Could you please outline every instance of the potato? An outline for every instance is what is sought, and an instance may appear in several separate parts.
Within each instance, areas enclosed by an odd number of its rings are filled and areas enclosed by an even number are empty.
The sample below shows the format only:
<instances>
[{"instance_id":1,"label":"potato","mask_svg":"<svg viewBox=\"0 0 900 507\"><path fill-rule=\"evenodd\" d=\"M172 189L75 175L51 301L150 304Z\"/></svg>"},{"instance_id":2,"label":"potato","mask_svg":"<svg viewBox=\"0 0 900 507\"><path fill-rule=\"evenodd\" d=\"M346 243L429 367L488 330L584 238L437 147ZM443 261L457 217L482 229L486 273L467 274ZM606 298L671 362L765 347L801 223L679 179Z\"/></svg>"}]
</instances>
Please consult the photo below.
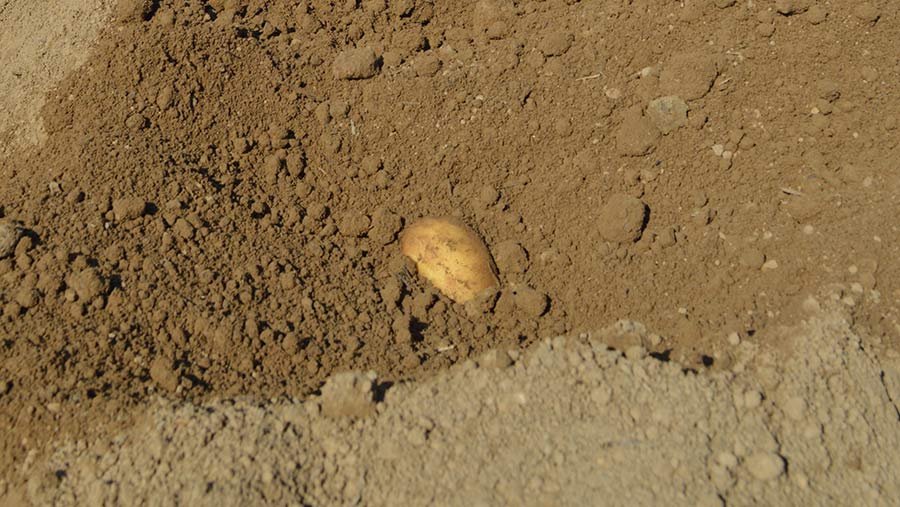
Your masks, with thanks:
<instances>
[{"instance_id":1,"label":"potato","mask_svg":"<svg viewBox=\"0 0 900 507\"><path fill-rule=\"evenodd\" d=\"M426 217L418 220L407 227L401 235L400 244L401 252L415 262L419 274L452 300L461 304L473 299L479 292L499 285L490 253L478 235L458 219L450 217Z\"/></svg>"}]
</instances>

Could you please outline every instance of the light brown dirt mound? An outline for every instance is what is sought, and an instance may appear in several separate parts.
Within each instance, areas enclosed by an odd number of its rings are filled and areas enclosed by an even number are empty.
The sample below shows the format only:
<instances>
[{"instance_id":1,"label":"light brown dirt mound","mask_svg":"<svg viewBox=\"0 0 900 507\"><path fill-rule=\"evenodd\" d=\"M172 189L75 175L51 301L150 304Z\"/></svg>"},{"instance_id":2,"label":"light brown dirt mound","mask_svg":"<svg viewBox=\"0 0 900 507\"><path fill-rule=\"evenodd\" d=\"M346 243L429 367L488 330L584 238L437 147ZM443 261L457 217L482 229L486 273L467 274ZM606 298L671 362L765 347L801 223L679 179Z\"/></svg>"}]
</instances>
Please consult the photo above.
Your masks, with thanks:
<instances>
[{"instance_id":1,"label":"light brown dirt mound","mask_svg":"<svg viewBox=\"0 0 900 507\"><path fill-rule=\"evenodd\" d=\"M890 92L900 73L893 51L900 22L886 2L777 10L774 2L522 1L434 2L430 1L138 0L124 2L93 56L57 88L43 110L46 144L0 161L0 217L14 242L0 260L0 475L13 476L56 435L84 436L121 424L157 394L194 401L243 395L265 398L309 395L336 371L376 369L385 380L424 378L492 348L515 349L555 335L595 329L623 317L643 321L659 334L618 339L617 347L642 346L694 368L730 368L736 359L727 337L778 348L778 325L796 321L799 302L823 285L836 283L872 347L897 348L900 289L900 228L891 220L900 198L899 104ZM499 270L501 292L477 305L457 306L420 280L398 253L397 234L408 222L422 215L456 215L485 238Z\"/></svg>"},{"instance_id":2,"label":"light brown dirt mound","mask_svg":"<svg viewBox=\"0 0 900 507\"><path fill-rule=\"evenodd\" d=\"M470 362L431 381L392 387L374 415L360 419L331 419L325 414L339 404L354 411L367 396L372 377L342 375L321 398L302 403L157 404L144 424L108 442L63 447L48 467L40 468L29 486L30 498L40 505L495 505L820 505L851 498L864 505L892 505L900 493L896 477L900 431L897 409L881 377L900 380L896 363L885 372L839 314L820 314L787 334L791 345L804 351L785 363L776 361L747 342L735 347L739 358L732 372L701 375L687 373L678 365L643 357L643 351L631 350L627 359L600 342L599 337L559 338L538 344L512 367L497 367L497 355L478 368Z\"/></svg>"},{"instance_id":3,"label":"light brown dirt mound","mask_svg":"<svg viewBox=\"0 0 900 507\"><path fill-rule=\"evenodd\" d=\"M87 58L90 45L105 25L111 9L112 0L60 0L50 4L25 0L0 0L0 21L6 29L0 31L0 63L3 67L0 77L0 143L0 158L10 155L14 150L34 146L43 141L46 136L39 114L47 95L60 80L79 67Z\"/></svg>"}]
</instances>

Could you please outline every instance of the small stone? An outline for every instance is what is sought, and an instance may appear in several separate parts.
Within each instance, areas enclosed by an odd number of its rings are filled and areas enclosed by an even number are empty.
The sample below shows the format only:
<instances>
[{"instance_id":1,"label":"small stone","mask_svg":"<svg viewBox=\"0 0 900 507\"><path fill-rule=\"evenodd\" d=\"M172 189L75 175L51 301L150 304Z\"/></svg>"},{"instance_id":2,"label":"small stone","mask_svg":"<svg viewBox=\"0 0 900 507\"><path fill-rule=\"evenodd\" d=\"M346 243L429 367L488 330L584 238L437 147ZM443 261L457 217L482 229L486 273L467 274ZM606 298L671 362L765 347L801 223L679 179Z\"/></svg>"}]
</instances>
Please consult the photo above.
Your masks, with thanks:
<instances>
[{"instance_id":1,"label":"small stone","mask_svg":"<svg viewBox=\"0 0 900 507\"><path fill-rule=\"evenodd\" d=\"M538 318L546 312L549 302L548 296L530 287L523 286L515 288L513 294L513 300L517 308L523 311L529 318Z\"/></svg>"},{"instance_id":2,"label":"small stone","mask_svg":"<svg viewBox=\"0 0 900 507\"><path fill-rule=\"evenodd\" d=\"M23 234L23 230L20 225L10 221L0 222L0 260L13 254L19 241Z\"/></svg>"},{"instance_id":3,"label":"small stone","mask_svg":"<svg viewBox=\"0 0 900 507\"><path fill-rule=\"evenodd\" d=\"M853 10L853 15L862 21L869 23L875 23L880 17L880 11L869 2L865 2L856 6Z\"/></svg>"},{"instance_id":4,"label":"small stone","mask_svg":"<svg viewBox=\"0 0 900 507\"><path fill-rule=\"evenodd\" d=\"M94 268L90 267L69 275L66 280L68 287L75 291L80 301L87 303L92 300L103 292L105 288L105 283L103 279Z\"/></svg>"},{"instance_id":5,"label":"small stone","mask_svg":"<svg viewBox=\"0 0 900 507\"><path fill-rule=\"evenodd\" d=\"M647 115L656 125L662 134L666 135L675 130L681 127L687 123L687 116L689 108L686 102L679 97L675 96L667 96L658 98L650 102L647 109Z\"/></svg>"},{"instance_id":6,"label":"small stone","mask_svg":"<svg viewBox=\"0 0 900 507\"><path fill-rule=\"evenodd\" d=\"M743 266L752 270L757 270L761 269L765 262L765 255L760 251L754 248L746 248L740 255L740 262Z\"/></svg>"},{"instance_id":7,"label":"small stone","mask_svg":"<svg viewBox=\"0 0 900 507\"><path fill-rule=\"evenodd\" d=\"M710 56L704 54L684 53L672 57L665 65L660 74L660 88L665 94L678 96L687 101L691 101L701 98L707 94L718 74L715 60Z\"/></svg>"},{"instance_id":8,"label":"small stone","mask_svg":"<svg viewBox=\"0 0 900 507\"><path fill-rule=\"evenodd\" d=\"M556 56L564 54L570 48L573 38L572 36L564 32L554 32L545 36L538 44L538 48L545 56Z\"/></svg>"},{"instance_id":9,"label":"small stone","mask_svg":"<svg viewBox=\"0 0 900 507\"><path fill-rule=\"evenodd\" d=\"M418 57L413 61L412 66L418 77L430 77L435 75L441 68L442 64L440 59L436 54L429 52Z\"/></svg>"},{"instance_id":10,"label":"small stone","mask_svg":"<svg viewBox=\"0 0 900 507\"><path fill-rule=\"evenodd\" d=\"M149 372L152 380L168 391L175 391L179 384L179 376L172 367L172 361L164 357L157 357L151 364Z\"/></svg>"},{"instance_id":11,"label":"small stone","mask_svg":"<svg viewBox=\"0 0 900 507\"><path fill-rule=\"evenodd\" d=\"M800 13L806 10L808 3L804 2L799 2L796 0L776 0L776 11L781 14L787 16Z\"/></svg>"},{"instance_id":12,"label":"small stone","mask_svg":"<svg viewBox=\"0 0 900 507\"><path fill-rule=\"evenodd\" d=\"M477 199L478 204L485 208L493 205L499 200L500 196L499 192L491 185L484 185L478 194Z\"/></svg>"},{"instance_id":13,"label":"small stone","mask_svg":"<svg viewBox=\"0 0 900 507\"><path fill-rule=\"evenodd\" d=\"M124 23L146 21L150 18L154 10L154 2L151 0L119 0L116 12L116 17L119 21Z\"/></svg>"},{"instance_id":14,"label":"small stone","mask_svg":"<svg viewBox=\"0 0 900 507\"><path fill-rule=\"evenodd\" d=\"M347 117L350 111L350 105L346 101L340 100L334 100L328 103L328 109L329 113L332 118L343 119Z\"/></svg>"},{"instance_id":15,"label":"small stone","mask_svg":"<svg viewBox=\"0 0 900 507\"><path fill-rule=\"evenodd\" d=\"M875 82L878 78L878 74L877 70L873 67L869 66L864 66L860 72L863 79L867 82Z\"/></svg>"},{"instance_id":16,"label":"small stone","mask_svg":"<svg viewBox=\"0 0 900 507\"><path fill-rule=\"evenodd\" d=\"M144 215L146 211L147 205L146 201L137 197L127 197L114 200L112 204L113 212L117 221L123 222L132 220L140 217Z\"/></svg>"},{"instance_id":17,"label":"small stone","mask_svg":"<svg viewBox=\"0 0 900 507\"><path fill-rule=\"evenodd\" d=\"M161 88L157 95L156 102L158 108L163 111L169 108L173 102L174 96L174 89L170 86L165 86Z\"/></svg>"},{"instance_id":18,"label":"small stone","mask_svg":"<svg viewBox=\"0 0 900 507\"><path fill-rule=\"evenodd\" d=\"M817 81L815 86L819 98L826 100L829 102L833 102L841 97L839 86L835 81L827 79Z\"/></svg>"},{"instance_id":19,"label":"small stone","mask_svg":"<svg viewBox=\"0 0 900 507\"><path fill-rule=\"evenodd\" d=\"M810 7L806 14L806 20L813 25L817 25L823 22L827 19L827 11L825 7L817 4Z\"/></svg>"},{"instance_id":20,"label":"small stone","mask_svg":"<svg viewBox=\"0 0 900 507\"><path fill-rule=\"evenodd\" d=\"M767 481L775 479L779 477L784 473L785 467L785 460L779 455L773 452L761 451L751 454L745 461L745 466L750 474L758 480Z\"/></svg>"},{"instance_id":21,"label":"small stone","mask_svg":"<svg viewBox=\"0 0 900 507\"><path fill-rule=\"evenodd\" d=\"M775 23L760 23L755 29L755 31L759 37L765 38L770 37L774 34L775 30Z\"/></svg>"},{"instance_id":22,"label":"small stone","mask_svg":"<svg viewBox=\"0 0 900 507\"><path fill-rule=\"evenodd\" d=\"M147 126L147 118L139 113L134 113L127 118L125 123L128 128L133 131L137 131L142 129Z\"/></svg>"},{"instance_id":23,"label":"small stone","mask_svg":"<svg viewBox=\"0 0 900 507\"><path fill-rule=\"evenodd\" d=\"M623 194L615 194L609 198L599 212L598 221L598 229L602 237L610 242L628 243L637 241L641 236L644 228L647 211L646 205L637 198Z\"/></svg>"},{"instance_id":24,"label":"small stone","mask_svg":"<svg viewBox=\"0 0 900 507\"><path fill-rule=\"evenodd\" d=\"M361 79L367 79L375 76L377 72L377 58L375 52L371 48L363 47L364 48L349 49L345 50L336 57L332 68L335 79L346 79L350 80Z\"/></svg>"},{"instance_id":25,"label":"small stone","mask_svg":"<svg viewBox=\"0 0 900 507\"><path fill-rule=\"evenodd\" d=\"M622 122L619 126L616 135L616 148L619 154L625 156L642 156L652 152L660 135L659 131L650 118L642 115L640 109L633 109L626 113Z\"/></svg>"},{"instance_id":26,"label":"small stone","mask_svg":"<svg viewBox=\"0 0 900 507\"><path fill-rule=\"evenodd\" d=\"M728 335L727 340L727 341L730 345L735 346L739 345L741 343L741 339L740 336L737 332L733 332Z\"/></svg>"},{"instance_id":27,"label":"small stone","mask_svg":"<svg viewBox=\"0 0 900 507\"><path fill-rule=\"evenodd\" d=\"M527 267L528 259L525 249L517 242L513 240L510 240L498 243L494 249L494 259L501 273L523 273Z\"/></svg>"},{"instance_id":28,"label":"small stone","mask_svg":"<svg viewBox=\"0 0 900 507\"><path fill-rule=\"evenodd\" d=\"M513 361L507 353L493 349L485 353L480 357L478 358L477 363L480 368L497 369L505 368L512 365Z\"/></svg>"}]
</instances>

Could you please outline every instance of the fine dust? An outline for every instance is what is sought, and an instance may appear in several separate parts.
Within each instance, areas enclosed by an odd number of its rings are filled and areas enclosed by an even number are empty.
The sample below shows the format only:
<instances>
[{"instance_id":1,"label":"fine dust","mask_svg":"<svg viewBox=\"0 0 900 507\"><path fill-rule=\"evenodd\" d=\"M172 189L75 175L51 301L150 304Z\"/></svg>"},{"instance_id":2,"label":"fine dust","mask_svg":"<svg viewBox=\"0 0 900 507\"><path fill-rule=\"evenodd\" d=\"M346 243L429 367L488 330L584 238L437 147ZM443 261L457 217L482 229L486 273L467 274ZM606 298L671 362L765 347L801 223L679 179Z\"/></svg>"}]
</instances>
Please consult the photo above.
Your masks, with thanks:
<instances>
[{"instance_id":1,"label":"fine dust","mask_svg":"<svg viewBox=\"0 0 900 507\"><path fill-rule=\"evenodd\" d=\"M375 375L343 374L328 383L321 397L302 402L255 403L251 401L217 402L199 405L157 401L141 425L108 441L65 445L43 469L34 470L28 488L30 499L40 505L212 505L597 505L672 505L695 506L752 505L824 505L841 498L872 506L893 505L900 493L895 471L900 465L898 411L882 377L900 380L897 362L887 369L868 352L839 313L817 313L797 328L785 332L791 346L803 351L781 363L744 341L733 371L699 375L632 350L625 357L600 341L602 335L551 339L498 363L496 352L462 364L431 380L389 387L383 400Z\"/></svg>"}]
</instances>

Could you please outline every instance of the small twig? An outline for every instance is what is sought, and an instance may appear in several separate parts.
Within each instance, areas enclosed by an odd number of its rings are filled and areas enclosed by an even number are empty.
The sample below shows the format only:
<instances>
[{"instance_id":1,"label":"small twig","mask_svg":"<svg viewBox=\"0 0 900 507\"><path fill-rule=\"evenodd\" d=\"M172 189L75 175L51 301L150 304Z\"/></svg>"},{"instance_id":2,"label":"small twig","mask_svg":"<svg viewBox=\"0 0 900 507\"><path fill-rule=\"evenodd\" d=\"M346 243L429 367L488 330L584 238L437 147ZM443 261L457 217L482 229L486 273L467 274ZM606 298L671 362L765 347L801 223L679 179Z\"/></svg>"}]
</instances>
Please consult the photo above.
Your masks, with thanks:
<instances>
[{"instance_id":1,"label":"small twig","mask_svg":"<svg viewBox=\"0 0 900 507\"><path fill-rule=\"evenodd\" d=\"M577 78L576 77L576 81L584 81L598 78L603 76L603 73L598 73L596 74L590 75Z\"/></svg>"},{"instance_id":2,"label":"small twig","mask_svg":"<svg viewBox=\"0 0 900 507\"><path fill-rule=\"evenodd\" d=\"M801 191L797 190L787 187L781 187L781 191L786 194L791 195L798 196L802 196L803 194Z\"/></svg>"}]
</instances>

